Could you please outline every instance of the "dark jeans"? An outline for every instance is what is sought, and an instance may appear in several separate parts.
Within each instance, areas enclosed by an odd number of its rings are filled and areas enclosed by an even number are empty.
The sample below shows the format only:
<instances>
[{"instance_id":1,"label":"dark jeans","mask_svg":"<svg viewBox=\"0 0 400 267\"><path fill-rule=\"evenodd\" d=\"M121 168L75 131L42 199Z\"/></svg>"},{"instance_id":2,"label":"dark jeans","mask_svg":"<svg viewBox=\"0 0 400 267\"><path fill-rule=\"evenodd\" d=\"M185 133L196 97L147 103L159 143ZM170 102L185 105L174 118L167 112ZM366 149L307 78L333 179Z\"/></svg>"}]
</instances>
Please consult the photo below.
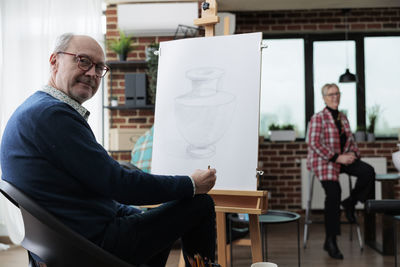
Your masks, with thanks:
<instances>
[{"instance_id":1,"label":"dark jeans","mask_svg":"<svg viewBox=\"0 0 400 267\"><path fill-rule=\"evenodd\" d=\"M184 256L187 264L187 256L193 257L197 253L213 261L215 257L216 232L215 225L215 216L214 203L212 199L209 195L197 195L193 198L179 200L166 203L157 208L151 209L143 213L124 216L119 217L107 228L103 245L104 248L114 254L128 262L137 265L143 264L147 266L165 266L171 247L175 241L181 238Z\"/></svg>"},{"instance_id":2,"label":"dark jeans","mask_svg":"<svg viewBox=\"0 0 400 267\"><path fill-rule=\"evenodd\" d=\"M368 199L375 199L375 172L372 166L360 160L358 160L347 166L341 164L341 173L346 173L352 176L356 176L357 178L356 183L351 192L349 198L354 205L359 201L363 203ZM341 191L340 183L337 181L320 181L325 192L325 206L324 215L326 236L340 235L340 213Z\"/></svg>"}]
</instances>

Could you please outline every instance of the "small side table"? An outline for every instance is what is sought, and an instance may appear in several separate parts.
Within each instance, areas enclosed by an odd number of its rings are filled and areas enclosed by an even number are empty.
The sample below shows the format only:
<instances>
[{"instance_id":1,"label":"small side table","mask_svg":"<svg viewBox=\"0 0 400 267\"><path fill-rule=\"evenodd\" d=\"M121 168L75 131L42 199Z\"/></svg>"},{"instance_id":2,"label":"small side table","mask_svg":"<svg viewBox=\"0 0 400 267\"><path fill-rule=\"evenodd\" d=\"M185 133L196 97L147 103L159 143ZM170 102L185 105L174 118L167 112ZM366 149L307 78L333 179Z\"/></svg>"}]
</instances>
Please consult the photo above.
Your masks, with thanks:
<instances>
[{"instance_id":1,"label":"small side table","mask_svg":"<svg viewBox=\"0 0 400 267\"><path fill-rule=\"evenodd\" d=\"M268 261L267 235L266 233L268 224L279 224L284 223L297 222L297 235L298 263L298 267L300 267L301 263L300 256L300 244L299 225L299 221L300 215L296 213L287 211L275 210L268 210L267 214L259 215L259 222L261 227L262 243L262 249L265 254L264 255L263 260Z\"/></svg>"},{"instance_id":2,"label":"small side table","mask_svg":"<svg viewBox=\"0 0 400 267\"><path fill-rule=\"evenodd\" d=\"M393 217L383 214L382 217L382 243L378 243L376 239L376 222L375 224L376 217L374 213L367 215L365 213L365 226L364 230L365 240L366 244L373 248L379 252L384 255L395 255L395 246L393 238L394 233L393 224ZM400 178L400 173L393 173L391 174L376 174L376 181L381 182L382 199L395 199L394 190L394 186Z\"/></svg>"},{"instance_id":3,"label":"small side table","mask_svg":"<svg viewBox=\"0 0 400 267\"><path fill-rule=\"evenodd\" d=\"M302 266L301 265L300 252L300 236L299 223L300 215L296 213L288 211L276 210L268 210L267 214L262 214L258 216L260 227L261 236L262 244L262 254L263 252L262 259L264 261L268 261L267 235L267 224L280 224L284 223L297 222L297 243L298 263L298 267ZM229 231L229 235L232 236L232 228L230 224ZM231 248L231 266L233 266L232 263L232 245ZM228 221L231 223L234 219L229 215L230 220ZM247 222L246 218L243 222Z\"/></svg>"}]
</instances>

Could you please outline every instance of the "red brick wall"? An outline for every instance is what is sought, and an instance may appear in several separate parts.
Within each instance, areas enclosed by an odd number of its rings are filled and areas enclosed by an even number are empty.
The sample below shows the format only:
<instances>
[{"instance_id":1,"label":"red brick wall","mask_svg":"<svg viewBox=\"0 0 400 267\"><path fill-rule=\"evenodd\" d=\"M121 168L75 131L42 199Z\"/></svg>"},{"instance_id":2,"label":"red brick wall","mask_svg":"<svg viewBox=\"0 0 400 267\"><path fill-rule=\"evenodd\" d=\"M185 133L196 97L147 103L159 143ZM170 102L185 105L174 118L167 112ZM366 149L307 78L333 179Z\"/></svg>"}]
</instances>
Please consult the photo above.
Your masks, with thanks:
<instances>
[{"instance_id":1,"label":"red brick wall","mask_svg":"<svg viewBox=\"0 0 400 267\"><path fill-rule=\"evenodd\" d=\"M260 189L271 191L271 197L269 200L269 207L275 209L301 210L301 171L300 160L307 157L307 144L304 142L278 143L264 142L259 146L259 169L263 170L264 174L260 181ZM398 150L397 145L398 141L378 141L374 142L362 142L358 144L362 157L386 157L387 161L387 172L397 172L392 161L392 153ZM397 183L396 188L396 198L400 198L400 187Z\"/></svg>"},{"instance_id":2,"label":"red brick wall","mask_svg":"<svg viewBox=\"0 0 400 267\"><path fill-rule=\"evenodd\" d=\"M150 128L154 121L154 112L150 110L131 110L129 111L123 110L112 112L112 121L110 121L111 128ZM125 87L124 74L128 72L144 72L146 71L145 67L136 66L128 69L125 66L123 69L117 68L112 70L112 85L113 95L118 97L119 104L123 105L125 101ZM133 45L135 49L129 53L127 59L128 61L141 60L146 60L146 50L149 45L155 42L159 43L159 42L173 39L173 37L133 37ZM118 24L117 7L116 5L108 5L106 12L107 25L106 40L117 39L119 36L117 25ZM113 61L118 60L116 53L107 48L106 53L107 61ZM110 88L110 76L108 82L108 88ZM110 95L110 89L107 94Z\"/></svg>"},{"instance_id":3,"label":"red brick wall","mask_svg":"<svg viewBox=\"0 0 400 267\"><path fill-rule=\"evenodd\" d=\"M266 33L302 33L306 32L315 33L320 33L343 32L345 28L345 17L342 9L334 9L330 10L305 10L283 11L253 12L242 12L236 13L236 33L255 32L260 31ZM347 15L347 22L349 31L365 32L378 31L400 31L400 8L376 8L374 9L352 9Z\"/></svg>"}]
</instances>

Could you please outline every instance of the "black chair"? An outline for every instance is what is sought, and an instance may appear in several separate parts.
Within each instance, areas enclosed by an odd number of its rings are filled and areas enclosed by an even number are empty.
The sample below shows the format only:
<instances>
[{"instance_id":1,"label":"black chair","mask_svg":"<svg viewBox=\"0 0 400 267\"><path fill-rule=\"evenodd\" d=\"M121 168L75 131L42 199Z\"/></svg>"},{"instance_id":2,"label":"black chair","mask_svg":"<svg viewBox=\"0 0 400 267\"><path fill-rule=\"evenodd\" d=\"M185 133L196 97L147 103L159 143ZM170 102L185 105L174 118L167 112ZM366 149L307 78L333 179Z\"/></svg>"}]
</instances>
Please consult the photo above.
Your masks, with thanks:
<instances>
[{"instance_id":1,"label":"black chair","mask_svg":"<svg viewBox=\"0 0 400 267\"><path fill-rule=\"evenodd\" d=\"M86 267L90 266L103 267L133 267L133 265L129 264L106 251L69 228L48 212L41 207L30 198L14 186L4 180L0 180L0 191L4 196L21 210L25 231L25 235L21 245L28 251L30 267L37 267L36 263L32 258L29 252L33 253L40 257L48 267Z\"/></svg>"},{"instance_id":2,"label":"black chair","mask_svg":"<svg viewBox=\"0 0 400 267\"><path fill-rule=\"evenodd\" d=\"M367 200L365 204L365 208L366 212L384 213L384 214L393 216L393 229L394 247L395 263L395 267L397 267L398 258L397 253L398 250L397 245L397 228L396 226L398 221L400 221L400 208L400 200L394 199L387 199L383 200Z\"/></svg>"},{"instance_id":3,"label":"black chair","mask_svg":"<svg viewBox=\"0 0 400 267\"><path fill-rule=\"evenodd\" d=\"M365 204L365 208L367 212L386 213L384 214L393 215L400 215L400 200L394 199L385 199L383 200L367 200Z\"/></svg>"}]
</instances>

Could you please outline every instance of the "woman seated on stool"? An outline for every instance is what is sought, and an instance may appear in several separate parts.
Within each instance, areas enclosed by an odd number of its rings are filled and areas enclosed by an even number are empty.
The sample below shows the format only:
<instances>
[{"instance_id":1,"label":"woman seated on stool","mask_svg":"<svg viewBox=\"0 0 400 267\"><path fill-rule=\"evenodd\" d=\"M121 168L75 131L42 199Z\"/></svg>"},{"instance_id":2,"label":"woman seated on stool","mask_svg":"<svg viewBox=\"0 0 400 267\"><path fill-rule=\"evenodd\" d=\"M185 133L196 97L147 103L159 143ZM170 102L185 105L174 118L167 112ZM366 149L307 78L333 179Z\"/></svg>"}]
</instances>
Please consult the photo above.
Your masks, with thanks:
<instances>
[{"instance_id":1,"label":"woman seated on stool","mask_svg":"<svg viewBox=\"0 0 400 267\"><path fill-rule=\"evenodd\" d=\"M313 171L317 178L320 180L325 192L325 207L324 214L326 238L324 245L324 249L328 252L330 257L337 259L343 259L343 256L338 247L336 241L336 236L340 234L340 205L343 206L347 220L351 223L355 223L356 219L354 214L355 206L358 201L365 202L367 199L374 198L374 190L375 173L373 167L366 163L360 160L360 154L352 134L347 117L343 113L338 111L338 107L340 102L340 92L337 84L326 84L321 89L323 98L326 106L323 110L313 115L309 123L308 140L308 150L307 165L308 169ZM341 172L358 177L355 186L350 193L350 196L341 202L341 188L338 179Z\"/></svg>"}]
</instances>

